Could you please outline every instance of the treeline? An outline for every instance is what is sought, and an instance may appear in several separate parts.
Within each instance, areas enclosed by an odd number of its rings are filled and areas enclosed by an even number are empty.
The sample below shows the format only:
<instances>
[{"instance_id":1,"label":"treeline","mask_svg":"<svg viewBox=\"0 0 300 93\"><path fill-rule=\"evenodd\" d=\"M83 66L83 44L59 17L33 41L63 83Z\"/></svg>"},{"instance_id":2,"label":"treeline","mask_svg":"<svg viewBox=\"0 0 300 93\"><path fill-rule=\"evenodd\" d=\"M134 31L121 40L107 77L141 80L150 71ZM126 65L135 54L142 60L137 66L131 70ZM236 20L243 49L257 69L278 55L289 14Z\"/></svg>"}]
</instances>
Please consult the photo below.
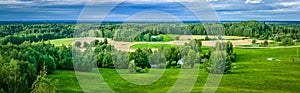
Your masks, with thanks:
<instances>
[{"instance_id":1,"label":"treeline","mask_svg":"<svg viewBox=\"0 0 300 93\"><path fill-rule=\"evenodd\" d=\"M0 37L2 37L0 40L0 44L6 45L9 42L13 44L20 44L26 41L35 42L41 41L42 40L46 40L62 38L72 38L73 36L74 29L75 25L73 24L6 24L4 25L0 25Z\"/></svg>"},{"instance_id":2,"label":"treeline","mask_svg":"<svg viewBox=\"0 0 300 93\"><path fill-rule=\"evenodd\" d=\"M107 24L101 27L99 32L97 32L98 36L103 37L114 38L115 40L134 41L148 41L145 38L147 34L151 36L156 36L162 34L166 34L197 35L218 35L237 36L241 36L254 38L262 40L271 40L280 41L285 38L300 39L300 25L296 24L290 24L284 25L268 23L255 21L247 21L243 22L233 22L214 24L121 24L123 25L117 24ZM109 26L111 25L116 25L114 26Z\"/></svg>"},{"instance_id":3,"label":"treeline","mask_svg":"<svg viewBox=\"0 0 300 93\"><path fill-rule=\"evenodd\" d=\"M240 36L251 37L263 40L271 40L280 41L285 38L300 39L300 29L299 27L300 25L294 24L287 25L269 24L264 23L256 21L245 21L247 22L231 23L225 23L223 24L225 33L225 35L234 36Z\"/></svg>"},{"instance_id":4,"label":"treeline","mask_svg":"<svg viewBox=\"0 0 300 93\"><path fill-rule=\"evenodd\" d=\"M9 35L13 35L32 34L36 34L51 33L55 33L58 35L56 36L67 37L72 37L72 34L74 30L75 24L29 24L23 23L25 24L8 24L0 25L0 37L8 36Z\"/></svg>"},{"instance_id":5,"label":"treeline","mask_svg":"<svg viewBox=\"0 0 300 93\"><path fill-rule=\"evenodd\" d=\"M36 41L52 39L63 38L69 38L73 37L73 34L81 36L93 36L98 37L111 38L118 41L163 41L163 37L154 38L149 38L149 36L158 36L163 34L200 35L222 35L224 34L230 36L242 36L255 38L263 40L271 40L280 41L285 38L291 38L295 40L300 38L300 25L296 24L291 24L283 25L267 23L255 21L247 21L243 22L233 22L214 24L102 24L100 27L94 24L39 24L10 24L0 25L0 37L5 38L1 40L2 44L7 44L8 41L14 44L20 44L24 41ZM76 31L83 31L74 33Z\"/></svg>"}]
</instances>

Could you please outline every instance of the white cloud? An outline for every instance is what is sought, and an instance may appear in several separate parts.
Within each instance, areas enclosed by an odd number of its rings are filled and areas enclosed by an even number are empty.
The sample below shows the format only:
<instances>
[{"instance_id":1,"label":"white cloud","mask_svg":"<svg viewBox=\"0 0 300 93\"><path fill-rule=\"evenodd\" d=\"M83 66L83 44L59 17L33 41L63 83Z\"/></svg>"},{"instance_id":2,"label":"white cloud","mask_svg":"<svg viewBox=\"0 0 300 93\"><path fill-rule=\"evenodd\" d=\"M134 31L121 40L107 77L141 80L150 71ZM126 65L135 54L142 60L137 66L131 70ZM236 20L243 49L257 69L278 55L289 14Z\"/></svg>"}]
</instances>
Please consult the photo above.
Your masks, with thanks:
<instances>
[{"instance_id":1,"label":"white cloud","mask_svg":"<svg viewBox=\"0 0 300 93\"><path fill-rule=\"evenodd\" d=\"M278 2L273 5L282 6L288 7L293 6L300 6L300 1L293 1L289 2Z\"/></svg>"},{"instance_id":2,"label":"white cloud","mask_svg":"<svg viewBox=\"0 0 300 93\"><path fill-rule=\"evenodd\" d=\"M260 3L263 1L261 0L246 0L245 4L246 3L257 3L255 4Z\"/></svg>"}]
</instances>

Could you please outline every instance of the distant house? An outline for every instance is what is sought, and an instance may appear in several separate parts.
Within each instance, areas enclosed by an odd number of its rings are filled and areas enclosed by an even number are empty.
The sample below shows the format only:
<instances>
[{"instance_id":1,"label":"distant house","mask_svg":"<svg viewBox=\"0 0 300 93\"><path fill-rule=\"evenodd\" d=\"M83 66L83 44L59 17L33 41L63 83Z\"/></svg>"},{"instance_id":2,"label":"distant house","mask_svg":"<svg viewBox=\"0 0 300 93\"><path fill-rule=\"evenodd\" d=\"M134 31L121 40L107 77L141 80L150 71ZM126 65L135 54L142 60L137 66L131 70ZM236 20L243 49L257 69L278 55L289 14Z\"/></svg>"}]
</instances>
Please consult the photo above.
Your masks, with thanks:
<instances>
[{"instance_id":1,"label":"distant house","mask_svg":"<svg viewBox=\"0 0 300 93\"><path fill-rule=\"evenodd\" d=\"M157 68L157 65L155 64L150 64L151 68Z\"/></svg>"},{"instance_id":2,"label":"distant house","mask_svg":"<svg viewBox=\"0 0 300 93\"><path fill-rule=\"evenodd\" d=\"M200 63L204 63L205 61L206 60L202 59L201 58Z\"/></svg>"},{"instance_id":3,"label":"distant house","mask_svg":"<svg viewBox=\"0 0 300 93\"><path fill-rule=\"evenodd\" d=\"M157 39L157 36L151 36L151 39Z\"/></svg>"},{"instance_id":4,"label":"distant house","mask_svg":"<svg viewBox=\"0 0 300 93\"><path fill-rule=\"evenodd\" d=\"M183 65L183 58L181 58L177 63L177 64L182 65Z\"/></svg>"},{"instance_id":5,"label":"distant house","mask_svg":"<svg viewBox=\"0 0 300 93\"><path fill-rule=\"evenodd\" d=\"M293 40L293 42L297 42L297 40Z\"/></svg>"}]
</instances>

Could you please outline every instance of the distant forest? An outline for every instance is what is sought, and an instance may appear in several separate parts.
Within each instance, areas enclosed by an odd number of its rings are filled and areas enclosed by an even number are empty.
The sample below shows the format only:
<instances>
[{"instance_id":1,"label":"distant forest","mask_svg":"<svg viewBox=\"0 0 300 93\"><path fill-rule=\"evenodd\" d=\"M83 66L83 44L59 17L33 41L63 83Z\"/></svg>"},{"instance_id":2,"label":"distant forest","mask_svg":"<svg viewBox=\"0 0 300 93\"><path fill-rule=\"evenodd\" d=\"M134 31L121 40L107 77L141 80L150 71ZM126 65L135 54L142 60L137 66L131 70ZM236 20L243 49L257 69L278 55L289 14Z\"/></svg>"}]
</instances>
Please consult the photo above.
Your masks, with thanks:
<instances>
[{"instance_id":1,"label":"distant forest","mask_svg":"<svg viewBox=\"0 0 300 93\"><path fill-rule=\"evenodd\" d=\"M154 36L162 34L181 34L204 35L217 35L238 36L242 36L254 38L262 40L271 40L280 41L285 38L291 38L295 40L300 38L300 24L286 24L284 25L267 23L255 21L246 21L244 22L231 22L216 24L210 24L206 25L202 24L195 24L191 23L187 24L129 24L111 24L107 23L100 26L93 24L82 24L78 25L74 24L53 23L45 24L4 24L0 25L0 43L5 45L9 43L16 44L20 44L25 41L36 42L43 40L48 40L62 38L73 38L74 32L78 29L82 29L83 32L77 32L76 35L85 36L92 36L99 37L112 38L116 40L124 38L132 38L133 41L143 41L145 36ZM207 26L213 27L216 26L221 26L222 30L217 33L210 33L215 31L213 30L210 32L205 29L209 28ZM133 33L134 33L134 37L128 37Z\"/></svg>"}]
</instances>

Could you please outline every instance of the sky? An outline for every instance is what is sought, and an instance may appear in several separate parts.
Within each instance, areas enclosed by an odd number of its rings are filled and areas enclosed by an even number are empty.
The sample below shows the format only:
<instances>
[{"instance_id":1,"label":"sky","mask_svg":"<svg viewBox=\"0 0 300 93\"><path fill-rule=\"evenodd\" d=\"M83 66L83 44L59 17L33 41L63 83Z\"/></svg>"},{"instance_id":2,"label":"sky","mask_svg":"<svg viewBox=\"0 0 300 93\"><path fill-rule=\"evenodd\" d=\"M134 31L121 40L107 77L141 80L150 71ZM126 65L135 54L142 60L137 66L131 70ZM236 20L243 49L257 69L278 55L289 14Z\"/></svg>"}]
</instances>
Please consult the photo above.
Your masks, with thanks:
<instances>
[{"instance_id":1,"label":"sky","mask_svg":"<svg viewBox=\"0 0 300 93\"><path fill-rule=\"evenodd\" d=\"M191 4L202 0L134 0L128 0L119 4L118 2L123 0L0 0L0 21L13 21L36 20L77 20L83 16L88 20L96 20L105 16L105 20L113 21L136 20L142 20L149 19L147 20L164 19L192 20L198 20L190 9L178 2L190 3ZM207 2L219 20L224 21L248 20L271 21L300 21L300 0L207 0L203 1L203 2ZM113 5L117 6L110 11L106 11L108 7L112 7ZM202 14L206 13L204 7L202 10ZM87 10L89 13L88 15L82 12ZM200 10L202 5L196 6Z\"/></svg>"}]
</instances>

